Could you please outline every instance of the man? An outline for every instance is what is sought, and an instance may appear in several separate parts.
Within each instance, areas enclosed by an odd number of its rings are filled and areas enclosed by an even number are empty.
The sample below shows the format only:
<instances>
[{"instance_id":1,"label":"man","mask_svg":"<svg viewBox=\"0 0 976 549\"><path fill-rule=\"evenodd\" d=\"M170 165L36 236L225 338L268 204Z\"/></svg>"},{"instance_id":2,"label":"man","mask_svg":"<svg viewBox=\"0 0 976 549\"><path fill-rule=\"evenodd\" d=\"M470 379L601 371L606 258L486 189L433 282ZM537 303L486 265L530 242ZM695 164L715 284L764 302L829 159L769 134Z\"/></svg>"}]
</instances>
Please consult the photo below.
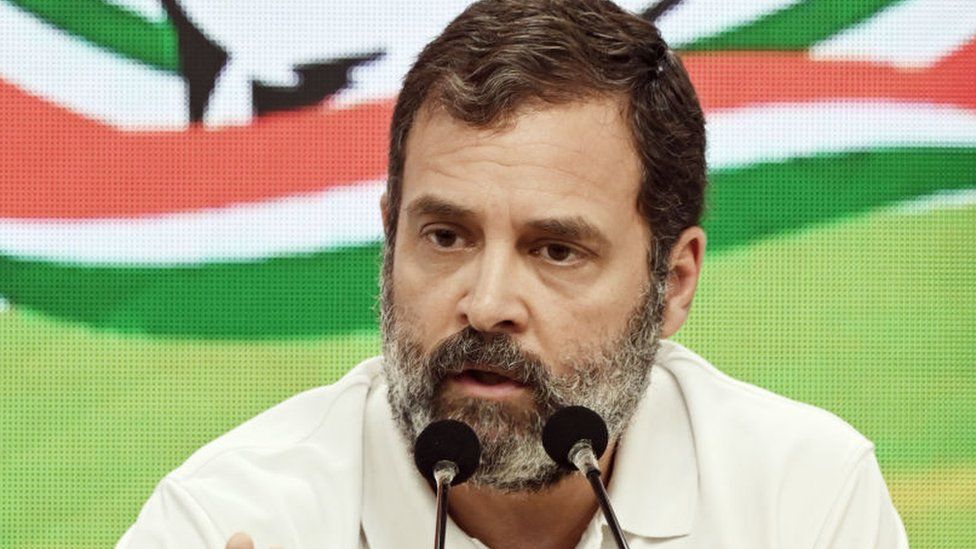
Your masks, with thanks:
<instances>
[{"instance_id":1,"label":"man","mask_svg":"<svg viewBox=\"0 0 976 549\"><path fill-rule=\"evenodd\" d=\"M604 1L504 0L473 4L424 50L406 78L393 116L388 190L381 203L386 232L381 298L384 356L361 363L335 385L306 392L262 414L202 449L162 481L119 547L419 547L429 546L433 536L434 494L411 464L411 442L431 420L458 418L472 425L483 445L482 463L470 481L452 490L447 545L453 547L609 548L614 545L586 479L560 469L545 455L540 443L542 425L555 410L574 403L589 406L607 420L612 443L600 461L620 521L631 547L705 548L718 547L907 547L904 529L887 493L870 442L836 416L727 378L689 350L667 340L687 319L703 261L705 235L699 226L705 185L704 118L686 72L651 24Z\"/></svg>"}]
</instances>

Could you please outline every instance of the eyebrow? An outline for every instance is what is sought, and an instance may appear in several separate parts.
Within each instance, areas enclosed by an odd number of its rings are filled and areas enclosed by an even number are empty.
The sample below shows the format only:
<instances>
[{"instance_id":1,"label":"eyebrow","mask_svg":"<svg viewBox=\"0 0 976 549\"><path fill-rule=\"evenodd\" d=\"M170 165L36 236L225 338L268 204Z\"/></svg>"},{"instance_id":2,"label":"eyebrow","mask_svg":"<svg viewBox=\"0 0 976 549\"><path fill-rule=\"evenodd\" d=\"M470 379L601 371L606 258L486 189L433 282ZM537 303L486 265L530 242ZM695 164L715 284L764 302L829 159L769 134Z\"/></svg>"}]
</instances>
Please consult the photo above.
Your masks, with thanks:
<instances>
[{"instance_id":1,"label":"eyebrow","mask_svg":"<svg viewBox=\"0 0 976 549\"><path fill-rule=\"evenodd\" d=\"M459 205L437 197L425 193L413 201L406 209L408 214L414 216L430 216L460 218L468 218L476 216L474 210Z\"/></svg>"},{"instance_id":2,"label":"eyebrow","mask_svg":"<svg viewBox=\"0 0 976 549\"><path fill-rule=\"evenodd\" d=\"M607 246L611 241L597 227L580 216L569 216L538 219L527 222L527 226L538 231L557 238L579 241L594 241L601 245ZM406 208L406 212L412 216L430 216L463 219L468 219L478 216L474 210L429 194L425 194L412 201Z\"/></svg>"},{"instance_id":3,"label":"eyebrow","mask_svg":"<svg viewBox=\"0 0 976 549\"><path fill-rule=\"evenodd\" d=\"M562 239L581 241L587 240L594 241L602 245L608 245L610 241L600 230L580 216L572 216L573 217L550 218L535 220L528 223L529 226L537 230Z\"/></svg>"}]
</instances>

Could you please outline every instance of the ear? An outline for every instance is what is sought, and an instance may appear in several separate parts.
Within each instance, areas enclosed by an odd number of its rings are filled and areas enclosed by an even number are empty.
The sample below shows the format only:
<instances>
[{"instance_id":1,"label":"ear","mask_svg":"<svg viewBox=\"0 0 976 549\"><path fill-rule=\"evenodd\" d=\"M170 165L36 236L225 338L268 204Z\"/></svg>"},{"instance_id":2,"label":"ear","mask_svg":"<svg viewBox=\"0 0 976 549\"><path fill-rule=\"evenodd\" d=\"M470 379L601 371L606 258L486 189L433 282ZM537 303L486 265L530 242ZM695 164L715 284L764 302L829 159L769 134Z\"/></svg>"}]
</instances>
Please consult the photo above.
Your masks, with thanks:
<instances>
[{"instance_id":1,"label":"ear","mask_svg":"<svg viewBox=\"0 0 976 549\"><path fill-rule=\"evenodd\" d=\"M688 317L701 271L706 242L706 236L702 228L698 226L693 226L683 231L672 248L669 259L669 269L664 316L661 337L666 338L676 333L684 323Z\"/></svg>"},{"instance_id":2,"label":"ear","mask_svg":"<svg viewBox=\"0 0 976 549\"><path fill-rule=\"evenodd\" d=\"M390 229L389 222L390 224L389 211L389 198L387 193L384 191L380 198L380 204L382 221L385 235L390 235Z\"/></svg>"}]
</instances>

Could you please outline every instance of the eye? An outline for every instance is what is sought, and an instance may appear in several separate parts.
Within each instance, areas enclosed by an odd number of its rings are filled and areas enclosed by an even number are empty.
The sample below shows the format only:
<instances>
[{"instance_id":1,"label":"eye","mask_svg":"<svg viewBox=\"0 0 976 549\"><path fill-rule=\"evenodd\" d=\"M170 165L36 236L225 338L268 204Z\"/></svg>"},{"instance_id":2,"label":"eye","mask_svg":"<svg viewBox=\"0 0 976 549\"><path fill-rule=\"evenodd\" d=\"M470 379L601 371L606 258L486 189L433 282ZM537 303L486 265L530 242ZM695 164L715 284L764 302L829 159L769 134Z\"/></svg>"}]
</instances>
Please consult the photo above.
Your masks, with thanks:
<instances>
[{"instance_id":1,"label":"eye","mask_svg":"<svg viewBox=\"0 0 976 549\"><path fill-rule=\"evenodd\" d=\"M551 243L537 248L536 253L549 262L559 264L566 265L575 264L583 259L583 253L568 245L557 243Z\"/></svg>"},{"instance_id":2,"label":"eye","mask_svg":"<svg viewBox=\"0 0 976 549\"><path fill-rule=\"evenodd\" d=\"M456 231L445 228L435 228L423 234L427 240L439 248L450 249L457 247L458 244L463 244L463 241Z\"/></svg>"}]
</instances>

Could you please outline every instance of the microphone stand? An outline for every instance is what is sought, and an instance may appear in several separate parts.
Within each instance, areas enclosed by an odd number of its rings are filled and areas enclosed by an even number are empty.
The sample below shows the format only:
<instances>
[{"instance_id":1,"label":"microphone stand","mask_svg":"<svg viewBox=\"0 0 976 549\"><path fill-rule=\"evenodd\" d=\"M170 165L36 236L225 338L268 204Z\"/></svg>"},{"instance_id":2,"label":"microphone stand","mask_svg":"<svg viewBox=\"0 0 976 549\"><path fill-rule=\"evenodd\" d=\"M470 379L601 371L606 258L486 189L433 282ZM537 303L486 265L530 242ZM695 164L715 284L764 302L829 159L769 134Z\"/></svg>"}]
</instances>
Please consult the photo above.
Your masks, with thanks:
<instances>
[{"instance_id":1,"label":"microphone stand","mask_svg":"<svg viewBox=\"0 0 976 549\"><path fill-rule=\"evenodd\" d=\"M607 492L601 478L601 474L598 463L589 440L583 439L576 443L569 452L569 459L579 471L583 472L590 484L597 498L602 511L607 521L614 538L619 549L630 549L623 535L622 530L611 506Z\"/></svg>"},{"instance_id":2,"label":"microphone stand","mask_svg":"<svg viewBox=\"0 0 976 549\"><path fill-rule=\"evenodd\" d=\"M469 478L477 468L480 461L481 446L476 434L471 427L460 421L446 419L433 422L426 427L417 438L414 445L414 461L420 474L429 482L433 480L436 493L436 517L434 541L434 549L443 549L445 544L448 503L448 493L451 485L463 482Z\"/></svg>"},{"instance_id":3,"label":"microphone stand","mask_svg":"<svg viewBox=\"0 0 976 549\"><path fill-rule=\"evenodd\" d=\"M436 483L436 522L434 544L434 549L444 549L445 540L448 503L448 494L452 482L458 472L457 465L450 461L442 460L435 463L434 476Z\"/></svg>"}]
</instances>

